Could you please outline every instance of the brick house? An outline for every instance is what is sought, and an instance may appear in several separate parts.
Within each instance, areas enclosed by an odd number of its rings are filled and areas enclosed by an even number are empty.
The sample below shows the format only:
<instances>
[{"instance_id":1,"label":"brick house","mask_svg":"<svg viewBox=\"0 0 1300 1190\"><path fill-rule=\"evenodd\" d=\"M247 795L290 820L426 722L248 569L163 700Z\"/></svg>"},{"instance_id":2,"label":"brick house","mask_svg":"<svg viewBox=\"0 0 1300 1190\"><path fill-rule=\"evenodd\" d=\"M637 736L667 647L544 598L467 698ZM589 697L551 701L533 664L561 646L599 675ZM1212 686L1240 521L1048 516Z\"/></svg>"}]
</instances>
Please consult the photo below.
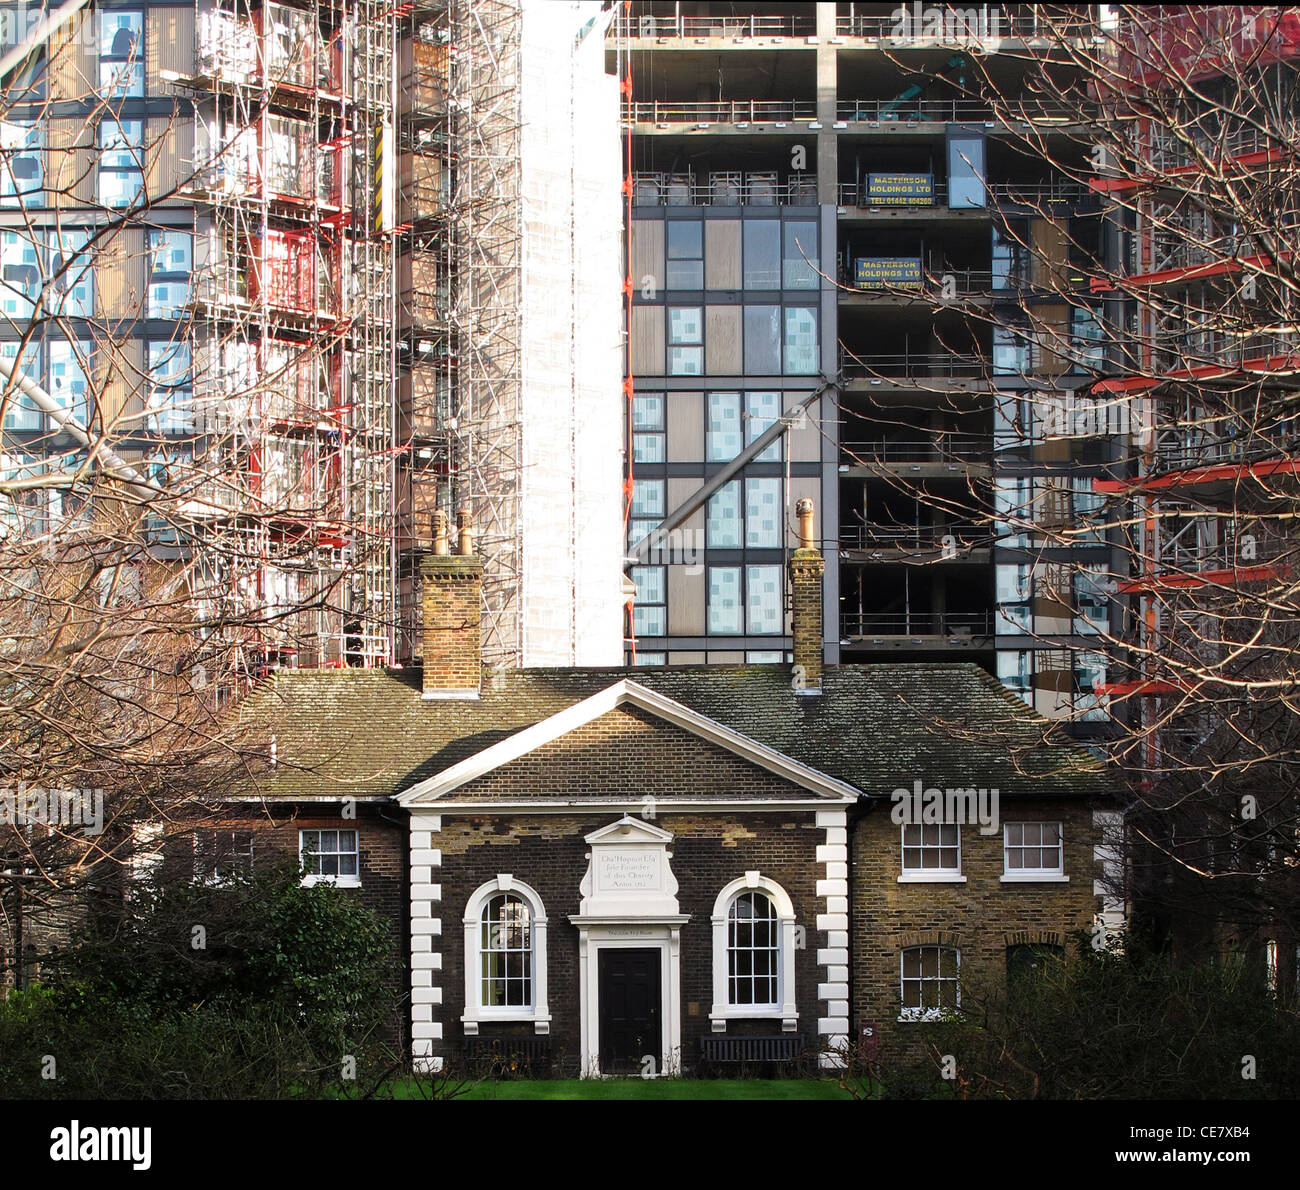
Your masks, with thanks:
<instances>
[{"instance_id":1,"label":"brick house","mask_svg":"<svg viewBox=\"0 0 1300 1190\"><path fill-rule=\"evenodd\" d=\"M1001 972L1019 956L1031 962L1094 919L1098 813L1107 805L1108 781L1089 753L1058 741L1044 722L975 665L825 666L820 659L821 555L807 542L791 558L795 666L484 670L477 645L481 566L464 535L461 553L436 553L423 560L424 664L421 670L288 671L263 684L242 710L273 739L274 762L248 797L269 820L250 848L315 850L321 879L335 879L390 916L409 968L413 1059L424 1070L503 1047L567 1074L656 1073L696 1069L702 1061L818 1053L822 1064L865 1024L898 1041L956 994L956 971ZM965 810L997 809L1000 821L901 821L931 790L980 793Z\"/></svg>"}]
</instances>

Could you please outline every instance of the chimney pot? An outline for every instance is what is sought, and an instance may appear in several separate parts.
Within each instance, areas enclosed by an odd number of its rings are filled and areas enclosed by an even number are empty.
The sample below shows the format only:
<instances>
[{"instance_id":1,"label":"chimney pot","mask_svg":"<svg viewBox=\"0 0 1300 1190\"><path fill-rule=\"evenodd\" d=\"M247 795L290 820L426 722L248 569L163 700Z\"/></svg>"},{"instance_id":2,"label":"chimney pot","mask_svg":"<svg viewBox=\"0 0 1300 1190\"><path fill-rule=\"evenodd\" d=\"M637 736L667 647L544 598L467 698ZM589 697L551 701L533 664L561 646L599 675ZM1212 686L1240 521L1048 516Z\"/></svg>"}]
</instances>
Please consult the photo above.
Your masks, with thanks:
<instances>
[{"instance_id":1,"label":"chimney pot","mask_svg":"<svg viewBox=\"0 0 1300 1190\"><path fill-rule=\"evenodd\" d=\"M815 506L811 498L803 497L796 502L796 514L798 518L798 531L801 549L809 549L816 548L814 537L813 523Z\"/></svg>"},{"instance_id":2,"label":"chimney pot","mask_svg":"<svg viewBox=\"0 0 1300 1190\"><path fill-rule=\"evenodd\" d=\"M792 597L794 688L798 695L820 695L822 685L823 653L823 593L824 559L816 544L814 525L815 508L812 499L802 498L795 504L798 518L800 546L791 554L788 568Z\"/></svg>"},{"instance_id":3,"label":"chimney pot","mask_svg":"<svg viewBox=\"0 0 1300 1190\"><path fill-rule=\"evenodd\" d=\"M471 522L471 511L467 508L461 508L458 513L458 536L459 540L458 551L459 555L472 555L474 551L473 546L473 532Z\"/></svg>"},{"instance_id":4,"label":"chimney pot","mask_svg":"<svg viewBox=\"0 0 1300 1190\"><path fill-rule=\"evenodd\" d=\"M482 673L481 613L483 578L483 561L474 554L468 510L458 513L460 553L452 554L446 544L447 515L441 510L435 513L435 544L433 553L424 555L420 568L423 621L421 640L424 699L479 698Z\"/></svg>"}]
</instances>

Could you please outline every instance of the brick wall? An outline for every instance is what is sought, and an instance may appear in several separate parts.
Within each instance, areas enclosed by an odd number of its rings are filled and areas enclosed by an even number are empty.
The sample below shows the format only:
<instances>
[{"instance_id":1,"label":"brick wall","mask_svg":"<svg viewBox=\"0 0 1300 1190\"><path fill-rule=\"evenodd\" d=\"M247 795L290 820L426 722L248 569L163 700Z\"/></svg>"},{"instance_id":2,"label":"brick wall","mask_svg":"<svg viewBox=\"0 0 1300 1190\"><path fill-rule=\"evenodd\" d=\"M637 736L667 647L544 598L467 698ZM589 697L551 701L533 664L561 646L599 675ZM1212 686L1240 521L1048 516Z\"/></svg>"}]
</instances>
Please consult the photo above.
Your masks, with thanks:
<instances>
[{"instance_id":1,"label":"brick wall","mask_svg":"<svg viewBox=\"0 0 1300 1190\"><path fill-rule=\"evenodd\" d=\"M601 814L512 816L444 816L437 840L441 851L442 943L442 1001L435 1013L443 1025L440 1053L453 1062L463 1053L464 967L463 911L472 892L504 872L531 886L543 900L548 920L548 997L551 1014L551 1048L569 1074L578 1073L580 1046L578 930L567 919L580 910L579 884L587 869L585 835L618 819L619 812ZM797 923L805 928L806 947L795 954L798 1030L815 1045L819 1012L817 950L825 941L814 926L822 905L815 893L820 868L814 861L817 846L826 839L812 811L753 814L660 814L651 821L675 836L669 847L681 912L692 917L681 930L682 1059L687 1069L695 1063L700 1036L712 1030L709 1014L713 999L711 914L721 887L752 869L778 882L792 898ZM727 1033L734 1035L780 1033L779 1020L729 1021ZM532 1035L533 1025L482 1023L479 1037Z\"/></svg>"},{"instance_id":2,"label":"brick wall","mask_svg":"<svg viewBox=\"0 0 1300 1190\"><path fill-rule=\"evenodd\" d=\"M675 796L743 798L750 797L808 797L805 791L740 757L638 707L625 705L584 724L554 741L467 784L457 791L457 798L492 797L609 795L615 791L622 800L658 800Z\"/></svg>"},{"instance_id":3,"label":"brick wall","mask_svg":"<svg viewBox=\"0 0 1300 1190\"><path fill-rule=\"evenodd\" d=\"M427 555L421 559L423 689L426 694L478 692L481 679L481 644L482 560L473 554L455 555Z\"/></svg>"},{"instance_id":4,"label":"brick wall","mask_svg":"<svg viewBox=\"0 0 1300 1190\"><path fill-rule=\"evenodd\" d=\"M164 878L188 881L194 874L194 830L250 831L253 836L253 872L266 872L279 865L298 865L300 829L357 830L361 887L340 890L355 897L385 920L398 966L398 978L404 981L407 950L406 929L409 895L406 871L405 825L380 816L381 807L361 803L354 818L344 819L335 806L304 805L296 816L292 806L275 807L274 817L229 815L205 817L200 825L174 825L164 848Z\"/></svg>"},{"instance_id":5,"label":"brick wall","mask_svg":"<svg viewBox=\"0 0 1300 1190\"><path fill-rule=\"evenodd\" d=\"M1008 946L1019 943L1042 943L1064 946L1071 953L1070 931L1090 927L1100 900L1094 894L1094 877L1099 873L1092 851L1100 836L1093 826L1090 806L1079 803L1002 801L1001 821L1059 821L1063 823L1064 871L1069 883L1004 883L1003 831L983 836L975 825L961 828L961 871L966 883L898 883L902 868L901 830L885 805L859 819L851 835L851 919L854 1034L864 1020L877 1023L883 1054L918 1051L927 1030L923 1023L900 1022L900 951L909 946L945 945L959 948L962 979L1004 981Z\"/></svg>"}]
</instances>

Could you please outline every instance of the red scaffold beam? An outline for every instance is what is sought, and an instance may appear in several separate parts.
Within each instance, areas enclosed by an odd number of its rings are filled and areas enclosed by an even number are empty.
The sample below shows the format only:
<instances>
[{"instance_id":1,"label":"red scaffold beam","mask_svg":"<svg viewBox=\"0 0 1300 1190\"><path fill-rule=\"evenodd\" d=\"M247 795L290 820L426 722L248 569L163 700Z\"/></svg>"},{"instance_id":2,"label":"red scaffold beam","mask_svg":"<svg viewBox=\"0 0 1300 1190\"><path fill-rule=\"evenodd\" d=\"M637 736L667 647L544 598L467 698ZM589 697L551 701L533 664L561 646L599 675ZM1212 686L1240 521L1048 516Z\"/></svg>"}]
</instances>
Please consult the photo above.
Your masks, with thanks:
<instances>
[{"instance_id":1,"label":"red scaffold beam","mask_svg":"<svg viewBox=\"0 0 1300 1190\"><path fill-rule=\"evenodd\" d=\"M1275 475L1300 474L1300 459L1289 458L1263 461L1255 463L1228 463L1168 472L1136 480L1121 480L1093 479L1093 491L1100 494L1114 494L1139 491L1155 491L1249 477L1258 478Z\"/></svg>"}]
</instances>

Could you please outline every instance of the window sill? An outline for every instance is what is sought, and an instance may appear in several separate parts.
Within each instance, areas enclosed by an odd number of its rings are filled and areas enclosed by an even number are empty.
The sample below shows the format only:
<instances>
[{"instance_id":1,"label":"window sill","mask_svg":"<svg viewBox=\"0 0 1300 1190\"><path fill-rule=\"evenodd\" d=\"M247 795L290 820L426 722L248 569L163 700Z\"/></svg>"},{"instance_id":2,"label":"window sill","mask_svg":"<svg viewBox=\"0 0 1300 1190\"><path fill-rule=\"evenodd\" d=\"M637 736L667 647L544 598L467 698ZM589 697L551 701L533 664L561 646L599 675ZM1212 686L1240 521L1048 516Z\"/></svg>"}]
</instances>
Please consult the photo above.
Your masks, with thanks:
<instances>
[{"instance_id":1,"label":"window sill","mask_svg":"<svg viewBox=\"0 0 1300 1190\"><path fill-rule=\"evenodd\" d=\"M463 1015L461 1019L464 1033L469 1036L478 1035L480 1026L484 1024L505 1023L533 1023L536 1034L549 1034L551 1018L550 1013L538 1014L528 1011L493 1013L480 1013L474 1016Z\"/></svg>"},{"instance_id":2,"label":"window sill","mask_svg":"<svg viewBox=\"0 0 1300 1190\"><path fill-rule=\"evenodd\" d=\"M940 1023L951 1018L951 1014L940 1011L932 1010L911 1015L900 1015L897 1019L898 1023L917 1024L925 1024Z\"/></svg>"},{"instance_id":3,"label":"window sill","mask_svg":"<svg viewBox=\"0 0 1300 1190\"><path fill-rule=\"evenodd\" d=\"M1045 874L1004 874L999 878L1001 883L1021 884L1040 883L1069 883L1069 877L1062 874L1043 873Z\"/></svg>"},{"instance_id":4,"label":"window sill","mask_svg":"<svg viewBox=\"0 0 1300 1190\"><path fill-rule=\"evenodd\" d=\"M313 887L318 884L332 885L339 888L362 888L361 878L352 876L338 877L314 875L307 875L302 878L301 887Z\"/></svg>"},{"instance_id":5,"label":"window sill","mask_svg":"<svg viewBox=\"0 0 1300 1190\"><path fill-rule=\"evenodd\" d=\"M958 873L950 873L936 872L932 874L926 873L904 873L897 878L897 883L922 883L926 884L939 883L966 883L968 878Z\"/></svg>"},{"instance_id":6,"label":"window sill","mask_svg":"<svg viewBox=\"0 0 1300 1190\"><path fill-rule=\"evenodd\" d=\"M755 1007L730 1005L715 1005L709 1015L713 1032L725 1032L728 1021L759 1020L781 1021L783 1032L794 1032L797 1028L797 1013L792 1006Z\"/></svg>"}]
</instances>

